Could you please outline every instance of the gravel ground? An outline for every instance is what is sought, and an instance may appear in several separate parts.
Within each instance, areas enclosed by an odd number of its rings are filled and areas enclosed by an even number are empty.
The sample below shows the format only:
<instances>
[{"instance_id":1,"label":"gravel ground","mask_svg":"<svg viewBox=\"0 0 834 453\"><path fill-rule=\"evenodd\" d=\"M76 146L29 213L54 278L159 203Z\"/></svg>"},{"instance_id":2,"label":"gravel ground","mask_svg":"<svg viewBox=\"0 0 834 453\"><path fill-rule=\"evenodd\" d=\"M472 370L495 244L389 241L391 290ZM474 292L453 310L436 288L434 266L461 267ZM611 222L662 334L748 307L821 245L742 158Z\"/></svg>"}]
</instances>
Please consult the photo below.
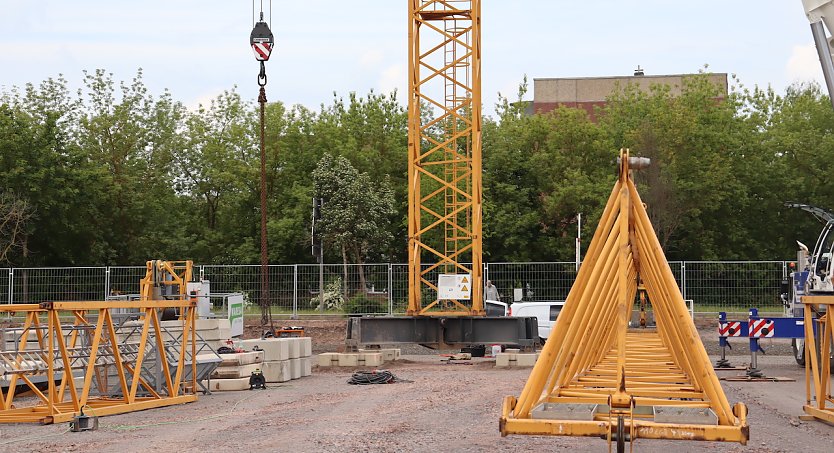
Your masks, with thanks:
<instances>
[{"instance_id":1,"label":"gravel ground","mask_svg":"<svg viewBox=\"0 0 834 453\"><path fill-rule=\"evenodd\" d=\"M346 384L354 369L314 368L312 376L259 391L227 392L200 397L196 403L102 418L98 432L68 433L65 425L0 425L0 452L34 451L39 452L74 451L134 452L155 450L184 452L271 451L316 452L373 451L443 451L468 452L513 451L606 451L605 440L588 438L521 436L501 437L497 428L503 396L519 394L531 369L497 369L492 359L477 359L465 364L445 364L437 354L421 347L418 355L405 355L404 360L385 366L400 378L409 381L391 385L353 386ZM747 446L725 443L637 440L635 450L643 452L667 452L673 449L689 452L725 451L734 452L755 452L834 451L834 427L817 422L798 420L804 400L804 371L795 364L790 354L790 343L783 340L769 340L763 344L771 355L760 357L759 364L767 375L793 378L795 382L721 382L731 403L742 401L749 405L750 441ZM315 352L339 350L344 337L344 320L291 321L292 325L304 325L313 338ZM736 366L746 363L746 341L737 341L731 359ZM710 352L718 350L713 327L704 326L701 333ZM736 371L719 371L721 377L740 373Z\"/></svg>"},{"instance_id":2,"label":"gravel ground","mask_svg":"<svg viewBox=\"0 0 834 453\"><path fill-rule=\"evenodd\" d=\"M78 451L133 452L154 450L183 452L270 451L315 452L372 451L449 451L462 452L566 450L573 451L604 451L606 444L602 439L522 436L501 437L497 430L502 398L507 395L518 395L531 369L496 369L490 359L478 359L469 364L444 364L438 356L414 355L387 367L400 378L410 381L391 385L351 386L346 383L354 369L315 368L312 376L260 391L227 392L204 396L193 404L101 418L101 428L96 432L66 433L66 426L0 425L0 451L32 451L39 452ZM817 422L798 421L804 398L804 373L789 357L763 357L761 364L768 374L795 378L795 382L765 383L723 382L729 401L745 401L749 408L751 441L746 447L736 444L638 440L635 447L644 452L667 452L671 449L690 452L722 451L753 452L834 451L834 427Z\"/></svg>"}]
</instances>

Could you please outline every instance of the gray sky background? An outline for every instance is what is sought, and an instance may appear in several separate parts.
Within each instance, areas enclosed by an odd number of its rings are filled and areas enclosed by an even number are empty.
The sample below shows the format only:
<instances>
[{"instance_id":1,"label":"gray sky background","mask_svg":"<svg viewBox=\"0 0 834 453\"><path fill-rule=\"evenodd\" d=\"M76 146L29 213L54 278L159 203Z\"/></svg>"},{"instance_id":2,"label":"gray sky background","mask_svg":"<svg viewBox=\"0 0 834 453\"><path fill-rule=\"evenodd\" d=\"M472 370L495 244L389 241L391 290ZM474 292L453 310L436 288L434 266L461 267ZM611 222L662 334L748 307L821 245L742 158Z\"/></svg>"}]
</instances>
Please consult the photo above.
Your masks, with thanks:
<instances>
[{"instance_id":1,"label":"gray sky background","mask_svg":"<svg viewBox=\"0 0 834 453\"><path fill-rule=\"evenodd\" d=\"M735 74L746 87L771 85L780 93L793 82L815 80L822 84L822 75L801 0L730 0L669 1L651 0L484 0L482 10L483 38L483 97L486 113L491 113L499 92L513 96L525 73L530 78L628 75L640 64L648 74L673 74L695 72L707 64L711 71ZM64 74L73 88L81 86L83 70L106 69L118 80L130 80L140 66L150 91L158 95L165 88L191 108L235 86L245 99L256 99L258 66L247 43L252 25L252 0L44 1L0 0L0 86L6 89ZM332 93L400 90L400 100L406 87L407 0L272 0L272 28L278 45L267 65L269 99L316 108L332 99ZM270 1L263 1L267 14Z\"/></svg>"}]
</instances>

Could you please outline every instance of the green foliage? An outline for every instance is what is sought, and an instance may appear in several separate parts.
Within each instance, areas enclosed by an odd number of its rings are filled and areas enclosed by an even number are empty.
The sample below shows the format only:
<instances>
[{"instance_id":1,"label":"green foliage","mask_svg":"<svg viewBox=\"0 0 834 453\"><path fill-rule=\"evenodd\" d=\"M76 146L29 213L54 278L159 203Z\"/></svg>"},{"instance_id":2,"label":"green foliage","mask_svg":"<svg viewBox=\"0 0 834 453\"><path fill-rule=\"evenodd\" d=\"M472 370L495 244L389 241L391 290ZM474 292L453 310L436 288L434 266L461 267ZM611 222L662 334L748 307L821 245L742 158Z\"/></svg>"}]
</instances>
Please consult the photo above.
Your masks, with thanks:
<instances>
[{"instance_id":1,"label":"green foliage","mask_svg":"<svg viewBox=\"0 0 834 453\"><path fill-rule=\"evenodd\" d=\"M324 292L324 309L330 311L341 311L345 303L345 298L342 289L343 284L342 279L337 277L325 285ZM317 296L310 299L310 306L318 310L321 308L321 300L319 296Z\"/></svg>"},{"instance_id":2,"label":"green foliage","mask_svg":"<svg viewBox=\"0 0 834 453\"><path fill-rule=\"evenodd\" d=\"M645 92L633 86L620 86L592 121L584 111L565 107L545 115L527 115L526 77L513 101L500 96L496 118L486 118L483 125L484 211L484 252L489 261L572 260L577 214L583 214L583 237L591 236L614 180L614 161L621 146L652 159L653 165L635 178L669 259L783 259L794 254L794 239L812 243L821 226L805 213L783 207L783 201L799 201L834 209L834 186L828 183L834 168L834 115L828 98L817 85L794 85L781 94L770 89L746 88L737 81L726 99L704 74L687 78L679 91L656 85ZM202 263L258 263L260 174L258 104L244 99L232 88L195 110L188 110L169 93L151 94L143 83L141 69L131 81L119 82L102 69L85 74L81 91L71 92L63 76L0 92L0 192L27 206L14 238L4 232L0 244L15 243L1 258L14 266L136 265L150 258L193 259ZM309 263L310 197L324 196L325 262L405 261L407 202L407 114L395 94L370 94L337 96L317 110L271 102L266 105L265 151L269 258L272 263ZM366 282L361 264L357 288L347 288L343 276L332 294L365 294ZM329 306L341 305L335 295Z\"/></svg>"},{"instance_id":3,"label":"green foliage","mask_svg":"<svg viewBox=\"0 0 834 453\"><path fill-rule=\"evenodd\" d=\"M363 293L358 293L345 303L344 308L345 313L352 314L379 314L388 312L388 305L386 300L375 298L371 298Z\"/></svg>"}]
</instances>

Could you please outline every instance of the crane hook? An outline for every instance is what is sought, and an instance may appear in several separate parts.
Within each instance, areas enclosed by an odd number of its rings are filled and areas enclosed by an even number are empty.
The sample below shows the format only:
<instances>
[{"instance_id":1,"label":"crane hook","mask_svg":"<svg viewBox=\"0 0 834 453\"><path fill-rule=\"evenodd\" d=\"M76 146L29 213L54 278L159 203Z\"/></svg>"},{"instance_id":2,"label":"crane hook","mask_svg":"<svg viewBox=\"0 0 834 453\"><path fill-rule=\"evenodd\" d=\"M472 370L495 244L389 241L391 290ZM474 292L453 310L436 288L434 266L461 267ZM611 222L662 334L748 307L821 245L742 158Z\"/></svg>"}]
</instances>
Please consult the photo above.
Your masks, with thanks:
<instances>
[{"instance_id":1,"label":"crane hook","mask_svg":"<svg viewBox=\"0 0 834 453\"><path fill-rule=\"evenodd\" d=\"M264 87L267 83L267 77L265 69L264 61L260 61L260 72L258 76L258 84L260 87Z\"/></svg>"}]
</instances>

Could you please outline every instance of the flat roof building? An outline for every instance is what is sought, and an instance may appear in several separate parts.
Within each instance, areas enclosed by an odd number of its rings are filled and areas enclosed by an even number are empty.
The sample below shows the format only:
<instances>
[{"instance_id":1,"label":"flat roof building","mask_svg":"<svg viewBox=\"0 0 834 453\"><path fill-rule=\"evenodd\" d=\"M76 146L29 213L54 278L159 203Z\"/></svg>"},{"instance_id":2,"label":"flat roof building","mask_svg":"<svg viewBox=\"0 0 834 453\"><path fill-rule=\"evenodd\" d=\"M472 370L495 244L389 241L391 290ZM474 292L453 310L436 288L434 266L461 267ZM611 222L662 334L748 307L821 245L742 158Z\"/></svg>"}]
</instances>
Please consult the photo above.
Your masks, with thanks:
<instances>
[{"instance_id":1,"label":"flat roof building","mask_svg":"<svg viewBox=\"0 0 834 453\"><path fill-rule=\"evenodd\" d=\"M586 109L592 120L595 119L594 108L605 106L607 97L617 90L621 90L630 84L637 85L641 90L648 91L651 85L659 84L668 85L673 96L681 93L684 79L699 74L659 75L643 75L643 71L639 67L634 76L587 77L573 78L542 78L534 79L534 99L530 108L530 113L547 113L561 106ZM728 81L726 72L706 75L710 80L718 86L721 94L718 99L726 98L728 91Z\"/></svg>"}]
</instances>

